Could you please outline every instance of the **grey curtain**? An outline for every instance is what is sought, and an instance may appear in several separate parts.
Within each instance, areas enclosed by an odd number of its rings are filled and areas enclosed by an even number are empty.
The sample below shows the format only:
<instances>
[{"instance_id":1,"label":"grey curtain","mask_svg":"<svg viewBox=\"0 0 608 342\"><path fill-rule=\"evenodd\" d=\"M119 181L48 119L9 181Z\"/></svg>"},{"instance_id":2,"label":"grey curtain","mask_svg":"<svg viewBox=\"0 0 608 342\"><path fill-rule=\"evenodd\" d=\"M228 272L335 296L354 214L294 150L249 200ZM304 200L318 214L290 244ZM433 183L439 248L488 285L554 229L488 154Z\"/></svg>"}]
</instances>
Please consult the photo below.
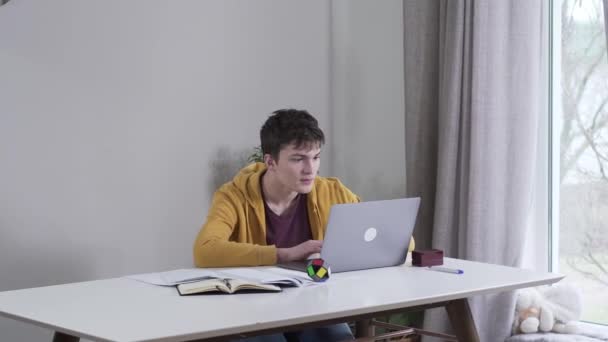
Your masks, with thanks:
<instances>
[{"instance_id":1,"label":"grey curtain","mask_svg":"<svg viewBox=\"0 0 608 342\"><path fill-rule=\"evenodd\" d=\"M405 0L404 5L404 32L407 191L409 196L422 196L421 212L415 234L419 246L441 248L447 256L510 266L520 266L527 220L531 212L537 157L538 127L541 116L541 100L545 62L543 58L544 11L545 1L516 0L512 1L470 0ZM482 341L503 341L509 334L515 299L511 292L497 295L477 297L470 302ZM425 327L434 330L450 330L443 310L430 310L425 317Z\"/></svg>"}]
</instances>

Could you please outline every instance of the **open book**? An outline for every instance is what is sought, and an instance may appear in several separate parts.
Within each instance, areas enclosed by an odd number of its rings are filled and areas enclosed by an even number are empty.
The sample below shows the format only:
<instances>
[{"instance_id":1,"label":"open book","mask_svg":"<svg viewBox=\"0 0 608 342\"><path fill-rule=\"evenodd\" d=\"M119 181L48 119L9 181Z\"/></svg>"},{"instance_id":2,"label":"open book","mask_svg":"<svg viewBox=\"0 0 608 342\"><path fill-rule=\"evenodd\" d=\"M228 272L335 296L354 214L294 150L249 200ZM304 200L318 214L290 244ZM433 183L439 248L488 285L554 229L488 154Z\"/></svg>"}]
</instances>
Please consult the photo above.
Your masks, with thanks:
<instances>
[{"instance_id":1,"label":"open book","mask_svg":"<svg viewBox=\"0 0 608 342\"><path fill-rule=\"evenodd\" d=\"M264 284L257 282L248 281L236 279L231 279L226 278L222 279L207 279L199 281L181 284L177 284L177 290L180 295L186 295L199 294L209 292L217 292L219 291L227 293L232 293L243 290L256 292L260 291L279 292L282 290L279 286L271 284Z\"/></svg>"},{"instance_id":2,"label":"open book","mask_svg":"<svg viewBox=\"0 0 608 342\"><path fill-rule=\"evenodd\" d=\"M171 271L131 275L124 277L131 279L154 285L169 286L192 284L192 287L198 286L206 289L211 284L216 284L230 278L230 287L219 285L219 286L232 291L223 291L233 293L236 289L238 284L246 284L249 286L256 286L257 290L260 286L273 285L274 287L283 286L297 287L315 284L305 273L273 267L244 267L240 268L216 268L206 269L200 268L171 270ZM261 290L275 290L271 286ZM182 286L185 292L186 286Z\"/></svg>"}]
</instances>

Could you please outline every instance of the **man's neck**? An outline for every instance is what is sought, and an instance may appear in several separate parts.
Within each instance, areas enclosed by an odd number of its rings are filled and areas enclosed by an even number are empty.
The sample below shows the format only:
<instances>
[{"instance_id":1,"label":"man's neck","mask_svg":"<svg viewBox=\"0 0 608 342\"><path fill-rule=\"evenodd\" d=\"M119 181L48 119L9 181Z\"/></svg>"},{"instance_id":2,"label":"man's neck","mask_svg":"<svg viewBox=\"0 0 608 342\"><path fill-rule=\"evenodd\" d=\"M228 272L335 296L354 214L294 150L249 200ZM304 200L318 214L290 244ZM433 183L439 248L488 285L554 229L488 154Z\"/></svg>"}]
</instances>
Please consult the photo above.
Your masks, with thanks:
<instances>
[{"instance_id":1,"label":"man's neck","mask_svg":"<svg viewBox=\"0 0 608 342\"><path fill-rule=\"evenodd\" d=\"M293 200L297 197L298 193L282 186L272 174L266 171L262 177L262 189L265 201L269 206L285 209L289 207Z\"/></svg>"}]
</instances>

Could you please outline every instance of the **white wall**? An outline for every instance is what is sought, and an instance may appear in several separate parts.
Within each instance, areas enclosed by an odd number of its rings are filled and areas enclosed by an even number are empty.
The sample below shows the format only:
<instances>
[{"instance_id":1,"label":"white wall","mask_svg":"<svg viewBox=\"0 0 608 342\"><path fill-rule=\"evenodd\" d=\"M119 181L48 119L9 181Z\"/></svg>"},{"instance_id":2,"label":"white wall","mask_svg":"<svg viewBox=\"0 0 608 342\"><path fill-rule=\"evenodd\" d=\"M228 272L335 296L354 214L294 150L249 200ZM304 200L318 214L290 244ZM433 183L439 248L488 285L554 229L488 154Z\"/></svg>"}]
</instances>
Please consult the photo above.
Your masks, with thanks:
<instances>
[{"instance_id":1,"label":"white wall","mask_svg":"<svg viewBox=\"0 0 608 342\"><path fill-rule=\"evenodd\" d=\"M135 1L15 0L0 8L0 291L109 277L192 265L191 246L206 214L211 195L217 183L232 176L235 160L257 143L260 125L270 112L281 107L306 108L317 115L323 127L327 126L329 106L329 3L325 1L192 1L140 0ZM50 341L50 331L0 318L0 341Z\"/></svg>"},{"instance_id":2,"label":"white wall","mask_svg":"<svg viewBox=\"0 0 608 342\"><path fill-rule=\"evenodd\" d=\"M366 200L403 196L405 189L405 163L403 101L402 1L332 0L303 1L291 0L212 0L204 1L134 0L121 2L64 0L13 0L0 9L0 291L118 276L125 274L191 266L191 246L208 210L210 196L217 186L231 177L250 148L258 144L258 130L270 111L283 107L307 108L317 116L328 137L320 173L338 176ZM0 317L0 341L49 341L50 331Z\"/></svg>"},{"instance_id":3,"label":"white wall","mask_svg":"<svg viewBox=\"0 0 608 342\"><path fill-rule=\"evenodd\" d=\"M403 2L399 0L370 1L366 0L333 0L332 5L332 43L331 114L330 118L332 130L330 151L332 156L331 169L348 186L365 200L387 199L405 196L405 147L403 23Z\"/></svg>"}]
</instances>

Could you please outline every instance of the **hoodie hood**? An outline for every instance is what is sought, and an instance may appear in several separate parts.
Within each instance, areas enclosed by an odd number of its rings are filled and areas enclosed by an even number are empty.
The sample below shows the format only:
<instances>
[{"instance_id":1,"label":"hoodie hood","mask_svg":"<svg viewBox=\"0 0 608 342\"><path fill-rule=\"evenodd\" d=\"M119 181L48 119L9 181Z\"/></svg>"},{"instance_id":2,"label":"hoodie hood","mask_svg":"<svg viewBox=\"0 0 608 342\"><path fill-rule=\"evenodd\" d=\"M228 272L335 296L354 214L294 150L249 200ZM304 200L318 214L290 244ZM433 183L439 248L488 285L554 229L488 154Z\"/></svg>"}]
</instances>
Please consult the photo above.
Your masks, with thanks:
<instances>
[{"instance_id":1,"label":"hoodie hood","mask_svg":"<svg viewBox=\"0 0 608 342\"><path fill-rule=\"evenodd\" d=\"M260 162L256 162L248 165L239 171L239 172L233 179L234 186L240 191L251 206L257 209L263 209L263 201L261 183L261 178L267 170L266 164ZM313 207L317 207L316 194L316 189L319 177L315 177L314 185L310 193L307 194L309 204Z\"/></svg>"},{"instance_id":2,"label":"hoodie hood","mask_svg":"<svg viewBox=\"0 0 608 342\"><path fill-rule=\"evenodd\" d=\"M267 168L264 163L257 162L248 165L240 170L237 175L233 179L233 184L243 195L250 205L256 208L263 205L262 197L261 180L262 175L266 172Z\"/></svg>"}]
</instances>

